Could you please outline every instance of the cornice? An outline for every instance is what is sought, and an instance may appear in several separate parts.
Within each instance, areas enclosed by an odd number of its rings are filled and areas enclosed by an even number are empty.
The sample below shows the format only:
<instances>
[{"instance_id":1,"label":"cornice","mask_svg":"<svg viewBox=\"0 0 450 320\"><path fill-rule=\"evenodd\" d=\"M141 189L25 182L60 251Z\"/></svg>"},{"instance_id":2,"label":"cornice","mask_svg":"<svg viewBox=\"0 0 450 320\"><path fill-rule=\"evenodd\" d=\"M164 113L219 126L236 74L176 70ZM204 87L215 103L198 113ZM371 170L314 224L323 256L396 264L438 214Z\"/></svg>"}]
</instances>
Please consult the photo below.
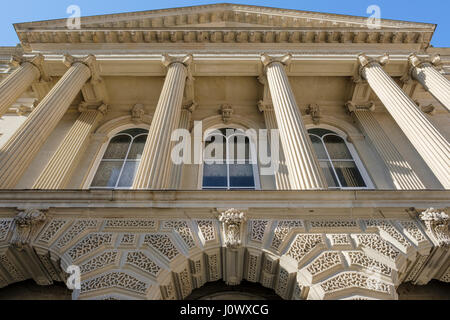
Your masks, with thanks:
<instances>
[{"instance_id":1,"label":"cornice","mask_svg":"<svg viewBox=\"0 0 450 320\"><path fill-rule=\"evenodd\" d=\"M249 208L285 208L287 201L291 208L399 208L403 209L412 207L425 208L432 206L444 208L450 206L450 191L442 190L407 191L382 190L366 191L331 191L327 190L321 191L241 191L234 192L212 191L156 191L146 190L140 191L136 190L72 190L58 191L16 190L0 190L0 208L45 206L47 208L87 208L91 210L95 208L139 208L201 208L220 207L222 203L224 207L239 207L244 205Z\"/></svg>"},{"instance_id":2,"label":"cornice","mask_svg":"<svg viewBox=\"0 0 450 320\"><path fill-rule=\"evenodd\" d=\"M422 48L427 48L437 25L381 19L381 28L376 30L367 28L367 17L361 17L252 6L228 4L216 4L200 6L95 16L81 18L81 30L69 30L66 26L66 19L43 21L15 24L16 31L23 45L27 47L36 43L187 43L357 43L420 43Z\"/></svg>"}]
</instances>

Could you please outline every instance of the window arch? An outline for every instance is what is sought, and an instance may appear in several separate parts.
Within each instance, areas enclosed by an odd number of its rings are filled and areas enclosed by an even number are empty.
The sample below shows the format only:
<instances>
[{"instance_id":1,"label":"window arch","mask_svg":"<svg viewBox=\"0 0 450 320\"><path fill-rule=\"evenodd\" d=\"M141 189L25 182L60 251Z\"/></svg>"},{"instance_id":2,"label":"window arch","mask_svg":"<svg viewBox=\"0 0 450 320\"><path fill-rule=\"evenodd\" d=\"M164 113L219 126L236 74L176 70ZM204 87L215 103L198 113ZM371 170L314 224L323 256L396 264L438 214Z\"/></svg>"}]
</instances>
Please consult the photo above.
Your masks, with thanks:
<instances>
[{"instance_id":1,"label":"window arch","mask_svg":"<svg viewBox=\"0 0 450 320\"><path fill-rule=\"evenodd\" d=\"M132 128L118 133L111 138L104 154L91 183L91 188L102 188L127 189L131 188L136 172L138 168L149 130L138 128Z\"/></svg>"},{"instance_id":2,"label":"window arch","mask_svg":"<svg viewBox=\"0 0 450 320\"><path fill-rule=\"evenodd\" d=\"M259 182L256 156L256 152L250 138L245 133L242 129L226 128L222 128L211 131L206 135L203 156L203 168L202 189L224 189L229 190L242 189L246 189L250 190L259 189Z\"/></svg>"},{"instance_id":3,"label":"window arch","mask_svg":"<svg viewBox=\"0 0 450 320\"><path fill-rule=\"evenodd\" d=\"M308 130L309 136L322 169L328 185L329 189L360 189L371 188L372 184L365 169L362 164L352 146L348 144L342 136L333 131L322 128L314 128Z\"/></svg>"}]
</instances>

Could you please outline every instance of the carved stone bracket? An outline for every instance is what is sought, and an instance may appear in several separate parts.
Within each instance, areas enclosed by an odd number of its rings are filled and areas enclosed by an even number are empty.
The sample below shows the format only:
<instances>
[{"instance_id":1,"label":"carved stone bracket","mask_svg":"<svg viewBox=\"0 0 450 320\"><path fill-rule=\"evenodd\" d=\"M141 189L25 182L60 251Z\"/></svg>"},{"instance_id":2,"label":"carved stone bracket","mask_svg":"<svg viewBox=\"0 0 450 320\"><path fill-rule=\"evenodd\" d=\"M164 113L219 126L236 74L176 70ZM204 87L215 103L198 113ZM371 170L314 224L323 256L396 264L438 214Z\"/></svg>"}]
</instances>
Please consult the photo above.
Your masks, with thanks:
<instances>
[{"instance_id":1,"label":"carved stone bracket","mask_svg":"<svg viewBox=\"0 0 450 320\"><path fill-rule=\"evenodd\" d=\"M436 106L431 103L424 103L418 100L416 100L415 103L417 104L421 111L431 116L435 114L436 110Z\"/></svg>"},{"instance_id":2,"label":"carved stone bracket","mask_svg":"<svg viewBox=\"0 0 450 320\"><path fill-rule=\"evenodd\" d=\"M237 209L232 208L221 212L219 216L219 221L222 222L224 238L226 247L235 249L241 246L242 242L241 237L244 222L246 221L245 212Z\"/></svg>"},{"instance_id":3,"label":"carved stone bracket","mask_svg":"<svg viewBox=\"0 0 450 320\"><path fill-rule=\"evenodd\" d=\"M15 229L12 237L10 242L12 246L16 248L20 251L24 249L24 247L30 243L32 237L36 232L39 227L46 219L46 210L30 209L26 209L19 212L14 219Z\"/></svg>"},{"instance_id":4,"label":"carved stone bracket","mask_svg":"<svg viewBox=\"0 0 450 320\"><path fill-rule=\"evenodd\" d=\"M438 245L447 247L450 246L449 217L446 213L440 210L435 210L434 208L430 208L423 212L419 216L424 223L429 234Z\"/></svg>"}]
</instances>

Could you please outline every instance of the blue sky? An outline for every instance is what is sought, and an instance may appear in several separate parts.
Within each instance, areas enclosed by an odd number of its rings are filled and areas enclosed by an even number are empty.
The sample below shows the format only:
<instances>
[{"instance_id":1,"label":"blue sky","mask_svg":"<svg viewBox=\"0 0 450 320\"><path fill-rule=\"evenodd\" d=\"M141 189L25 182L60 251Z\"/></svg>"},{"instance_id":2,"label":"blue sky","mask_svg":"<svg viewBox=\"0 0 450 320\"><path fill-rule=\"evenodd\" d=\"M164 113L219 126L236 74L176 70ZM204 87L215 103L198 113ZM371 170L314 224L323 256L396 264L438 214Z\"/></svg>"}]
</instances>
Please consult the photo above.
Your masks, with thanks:
<instances>
[{"instance_id":1,"label":"blue sky","mask_svg":"<svg viewBox=\"0 0 450 320\"><path fill-rule=\"evenodd\" d=\"M13 46L17 44L18 40L12 25L14 23L63 18L70 16L65 12L69 5L78 5L81 9L81 16L127 12L207 4L227 2L311 11L362 16L369 16L365 10L371 5L378 5L381 9L381 18L433 23L438 25L437 30L432 40L432 45L436 47L450 47L450 20L448 16L450 9L450 0L318 0L280 0L276 1L262 0L254 1L250 0L232 1L184 0L162 0L158 1L150 0L13 0L3 4L0 13L0 46Z\"/></svg>"}]
</instances>

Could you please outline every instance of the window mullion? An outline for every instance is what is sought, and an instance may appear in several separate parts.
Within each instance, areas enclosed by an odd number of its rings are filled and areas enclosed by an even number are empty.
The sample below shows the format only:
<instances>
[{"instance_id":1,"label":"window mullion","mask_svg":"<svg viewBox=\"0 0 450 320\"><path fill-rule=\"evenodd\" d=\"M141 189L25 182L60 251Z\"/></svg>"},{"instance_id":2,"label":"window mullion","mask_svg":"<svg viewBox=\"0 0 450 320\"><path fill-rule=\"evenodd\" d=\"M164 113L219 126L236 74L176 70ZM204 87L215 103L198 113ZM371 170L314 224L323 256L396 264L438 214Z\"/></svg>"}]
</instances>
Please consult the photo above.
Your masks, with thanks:
<instances>
[{"instance_id":1,"label":"window mullion","mask_svg":"<svg viewBox=\"0 0 450 320\"><path fill-rule=\"evenodd\" d=\"M132 138L129 145L127 152L124 159L123 158L123 163L120 171L119 174L118 178L115 185L115 188L117 188L125 165L128 158L129 153L131 149L131 147L134 141L134 137L132 137Z\"/></svg>"},{"instance_id":2,"label":"window mullion","mask_svg":"<svg viewBox=\"0 0 450 320\"><path fill-rule=\"evenodd\" d=\"M321 139L323 145L329 161L334 174L337 181L339 185L339 188L342 188L342 185L340 180L338 176L333 163L326 146L324 140L323 142L323 137L319 138Z\"/></svg>"}]
</instances>

